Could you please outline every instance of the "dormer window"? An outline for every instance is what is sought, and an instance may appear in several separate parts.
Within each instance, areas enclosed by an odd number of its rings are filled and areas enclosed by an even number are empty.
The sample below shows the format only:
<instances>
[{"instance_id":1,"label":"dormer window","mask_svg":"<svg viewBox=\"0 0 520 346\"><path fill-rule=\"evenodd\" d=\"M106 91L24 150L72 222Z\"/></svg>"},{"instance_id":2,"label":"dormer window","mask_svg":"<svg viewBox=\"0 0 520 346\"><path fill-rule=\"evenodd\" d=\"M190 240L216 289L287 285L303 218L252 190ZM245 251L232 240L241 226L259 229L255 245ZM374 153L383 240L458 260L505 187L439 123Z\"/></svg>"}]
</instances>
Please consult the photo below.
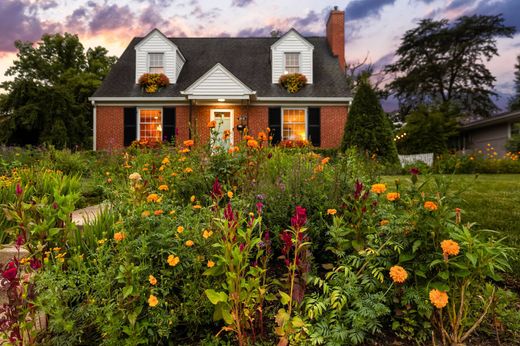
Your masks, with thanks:
<instances>
[{"instance_id":1,"label":"dormer window","mask_svg":"<svg viewBox=\"0 0 520 346\"><path fill-rule=\"evenodd\" d=\"M149 60L149 73L164 73L164 53L150 53L148 54Z\"/></svg>"},{"instance_id":2,"label":"dormer window","mask_svg":"<svg viewBox=\"0 0 520 346\"><path fill-rule=\"evenodd\" d=\"M300 53L285 53L285 72L290 74L295 73L300 73Z\"/></svg>"}]
</instances>

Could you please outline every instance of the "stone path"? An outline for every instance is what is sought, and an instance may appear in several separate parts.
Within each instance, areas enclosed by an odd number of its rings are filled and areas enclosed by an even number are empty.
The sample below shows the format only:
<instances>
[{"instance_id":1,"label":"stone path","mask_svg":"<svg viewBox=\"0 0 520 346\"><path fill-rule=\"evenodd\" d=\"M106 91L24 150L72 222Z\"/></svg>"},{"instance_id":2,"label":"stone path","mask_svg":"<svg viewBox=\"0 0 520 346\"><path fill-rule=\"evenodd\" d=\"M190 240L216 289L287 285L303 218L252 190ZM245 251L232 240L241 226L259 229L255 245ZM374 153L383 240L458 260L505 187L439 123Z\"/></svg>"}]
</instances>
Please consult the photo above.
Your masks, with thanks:
<instances>
[{"instance_id":1,"label":"stone path","mask_svg":"<svg viewBox=\"0 0 520 346\"><path fill-rule=\"evenodd\" d=\"M106 204L98 204L74 211L71 216L72 222L77 226L81 228L86 224L91 222L95 220L101 212L109 206Z\"/></svg>"}]
</instances>

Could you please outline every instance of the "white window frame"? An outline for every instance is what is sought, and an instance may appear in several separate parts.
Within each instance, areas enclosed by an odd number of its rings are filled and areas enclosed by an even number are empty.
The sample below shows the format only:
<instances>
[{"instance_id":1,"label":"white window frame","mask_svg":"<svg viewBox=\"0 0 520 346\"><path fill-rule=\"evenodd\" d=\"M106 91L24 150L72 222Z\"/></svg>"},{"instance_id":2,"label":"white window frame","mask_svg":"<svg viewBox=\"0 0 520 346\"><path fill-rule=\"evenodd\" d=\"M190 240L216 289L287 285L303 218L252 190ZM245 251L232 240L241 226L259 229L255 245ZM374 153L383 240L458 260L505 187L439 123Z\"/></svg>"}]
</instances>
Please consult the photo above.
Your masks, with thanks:
<instances>
[{"instance_id":1,"label":"white window frame","mask_svg":"<svg viewBox=\"0 0 520 346\"><path fill-rule=\"evenodd\" d=\"M283 57L284 63L284 71L288 73L301 73L302 70L301 65L301 56L302 56L301 52L284 52L284 59ZM296 54L298 57L298 63L297 68L298 66L298 72L290 72L288 71L288 67L290 68L294 68L297 66L287 66L287 55L290 54Z\"/></svg>"},{"instance_id":2,"label":"white window frame","mask_svg":"<svg viewBox=\"0 0 520 346\"><path fill-rule=\"evenodd\" d=\"M163 72L161 73L165 74L166 70L165 69L165 53L163 52L147 52L147 73L151 73L150 71L151 67L151 55L154 54L162 54L162 65ZM152 72L155 73L157 72Z\"/></svg>"},{"instance_id":3,"label":"white window frame","mask_svg":"<svg viewBox=\"0 0 520 346\"><path fill-rule=\"evenodd\" d=\"M285 110L304 110L305 114L305 121L304 125L305 129L305 140L308 140L308 107L282 107L281 110L281 141L285 140L284 137L284 124Z\"/></svg>"},{"instance_id":4,"label":"white window frame","mask_svg":"<svg viewBox=\"0 0 520 346\"><path fill-rule=\"evenodd\" d=\"M215 113L218 112L229 112L230 114L230 128L231 126L230 133L230 144L233 145L234 143L234 109L226 109L216 108L210 110L210 121L215 121Z\"/></svg>"},{"instance_id":5,"label":"white window frame","mask_svg":"<svg viewBox=\"0 0 520 346\"><path fill-rule=\"evenodd\" d=\"M137 111L136 138L137 140L141 140L140 126L141 122L141 110L160 110L161 112L161 122L162 134L164 133L164 112L163 107L140 107L136 109L138 110ZM162 135L161 136L160 140L162 141L164 136Z\"/></svg>"}]
</instances>

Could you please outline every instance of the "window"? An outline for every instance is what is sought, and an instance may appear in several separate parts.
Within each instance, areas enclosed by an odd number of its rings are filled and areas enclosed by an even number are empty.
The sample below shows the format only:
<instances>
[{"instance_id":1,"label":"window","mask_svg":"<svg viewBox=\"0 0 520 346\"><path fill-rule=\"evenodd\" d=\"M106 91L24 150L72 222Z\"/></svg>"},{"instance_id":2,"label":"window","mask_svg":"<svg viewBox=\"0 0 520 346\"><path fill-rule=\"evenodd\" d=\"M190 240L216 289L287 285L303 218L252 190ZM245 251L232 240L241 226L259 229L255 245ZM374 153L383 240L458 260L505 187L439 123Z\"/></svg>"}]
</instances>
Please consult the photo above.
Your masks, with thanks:
<instances>
[{"instance_id":1,"label":"window","mask_svg":"<svg viewBox=\"0 0 520 346\"><path fill-rule=\"evenodd\" d=\"M164 66L163 62L164 54L162 53L149 53L149 73L164 73Z\"/></svg>"},{"instance_id":2,"label":"window","mask_svg":"<svg viewBox=\"0 0 520 346\"><path fill-rule=\"evenodd\" d=\"M306 109L283 109L282 116L282 140L307 140L306 125Z\"/></svg>"},{"instance_id":3,"label":"window","mask_svg":"<svg viewBox=\"0 0 520 346\"><path fill-rule=\"evenodd\" d=\"M287 73L299 73L300 71L300 53L285 53L285 71L287 71Z\"/></svg>"},{"instance_id":4,"label":"window","mask_svg":"<svg viewBox=\"0 0 520 346\"><path fill-rule=\"evenodd\" d=\"M139 139L162 141L162 109L139 109Z\"/></svg>"}]
</instances>

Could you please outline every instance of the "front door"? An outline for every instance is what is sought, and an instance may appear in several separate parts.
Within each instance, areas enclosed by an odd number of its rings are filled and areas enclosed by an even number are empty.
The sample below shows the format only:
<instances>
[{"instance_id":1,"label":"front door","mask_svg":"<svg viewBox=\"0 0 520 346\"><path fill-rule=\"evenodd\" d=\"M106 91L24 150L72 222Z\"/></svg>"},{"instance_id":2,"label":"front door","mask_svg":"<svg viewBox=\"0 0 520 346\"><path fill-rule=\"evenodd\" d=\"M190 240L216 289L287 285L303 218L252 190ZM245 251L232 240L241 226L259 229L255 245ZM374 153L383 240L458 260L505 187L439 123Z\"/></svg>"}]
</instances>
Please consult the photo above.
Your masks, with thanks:
<instances>
[{"instance_id":1,"label":"front door","mask_svg":"<svg viewBox=\"0 0 520 346\"><path fill-rule=\"evenodd\" d=\"M233 144L233 119L234 113L232 109L211 109L210 121L215 121L215 128L213 132L213 138L211 138L212 144L214 146L228 147L231 144Z\"/></svg>"}]
</instances>

